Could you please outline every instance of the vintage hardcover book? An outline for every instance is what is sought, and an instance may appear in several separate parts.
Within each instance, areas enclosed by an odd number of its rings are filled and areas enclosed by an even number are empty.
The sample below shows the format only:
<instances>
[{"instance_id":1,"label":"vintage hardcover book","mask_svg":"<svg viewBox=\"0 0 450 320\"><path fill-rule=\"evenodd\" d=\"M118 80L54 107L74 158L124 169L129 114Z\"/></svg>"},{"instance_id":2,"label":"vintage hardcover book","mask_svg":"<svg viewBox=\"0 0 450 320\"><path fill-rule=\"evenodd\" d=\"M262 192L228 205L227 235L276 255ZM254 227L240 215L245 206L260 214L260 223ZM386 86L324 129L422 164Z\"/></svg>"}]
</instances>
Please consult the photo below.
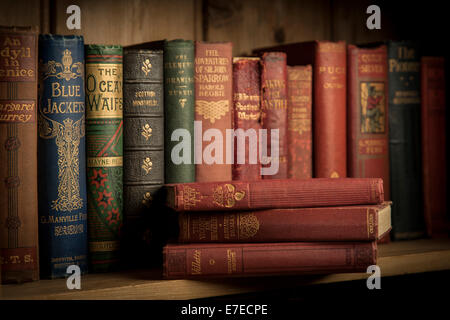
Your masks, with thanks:
<instances>
[{"instance_id":1,"label":"vintage hardcover book","mask_svg":"<svg viewBox=\"0 0 450 320\"><path fill-rule=\"evenodd\" d=\"M167 198L166 205L177 211L227 211L253 209L311 207L334 206L369 204L379 204L384 201L382 180L373 178L342 178L338 179L326 178L317 178L313 179L290 179L247 181L236 181L201 183L172 184L166 185Z\"/></svg>"},{"instance_id":2,"label":"vintage hardcover book","mask_svg":"<svg viewBox=\"0 0 450 320\"><path fill-rule=\"evenodd\" d=\"M390 41L388 47L389 117L390 188L392 204L392 221L393 227L392 234L395 239L408 239L417 238L423 235L425 230L422 201L421 172L421 159L420 108L421 104L420 89L420 54L418 45L411 41Z\"/></svg>"},{"instance_id":3,"label":"vintage hardcover book","mask_svg":"<svg viewBox=\"0 0 450 320\"><path fill-rule=\"evenodd\" d=\"M374 47L358 47L354 45L348 45L348 52L348 133L347 145L348 157L348 176L362 178L370 177L383 179L385 198L389 200L389 135L388 114L387 49L385 45Z\"/></svg>"},{"instance_id":4,"label":"vintage hardcover book","mask_svg":"<svg viewBox=\"0 0 450 320\"><path fill-rule=\"evenodd\" d=\"M250 211L216 212L194 212L180 213L178 219L180 231L178 241L182 243L209 242L285 242L308 241L375 241L391 230L390 203L386 202L379 205L308 208L274 209Z\"/></svg>"},{"instance_id":5,"label":"vintage hardcover book","mask_svg":"<svg viewBox=\"0 0 450 320\"><path fill-rule=\"evenodd\" d=\"M122 46L86 45L86 114L88 201L89 249L91 271L96 272L108 271L117 267L119 258L120 243L119 235L123 220L123 77L123 70L122 66L123 52Z\"/></svg>"},{"instance_id":6,"label":"vintage hardcover book","mask_svg":"<svg viewBox=\"0 0 450 320\"><path fill-rule=\"evenodd\" d=\"M39 280L38 242L38 212L37 197L38 193L37 174L37 92L38 70L37 66L38 48L38 27L0 27L0 177L0 283L16 283Z\"/></svg>"},{"instance_id":7,"label":"vintage hardcover book","mask_svg":"<svg viewBox=\"0 0 450 320\"><path fill-rule=\"evenodd\" d=\"M227 137L226 130L232 128L232 110L233 106L232 93L232 42L215 43L195 42L195 120L197 124L195 131L195 148L196 182L219 181L227 181L232 179L232 159L233 155L227 147L227 143L231 143Z\"/></svg>"},{"instance_id":8,"label":"vintage hardcover book","mask_svg":"<svg viewBox=\"0 0 450 320\"><path fill-rule=\"evenodd\" d=\"M446 216L446 155L444 147L446 144L445 103L446 105L445 86L445 61L443 57L422 57L421 62L421 84L422 100L421 104L422 154L423 165L422 170L424 198L424 213L427 231L429 237L437 237L448 236L449 232L449 222Z\"/></svg>"},{"instance_id":9,"label":"vintage hardcover book","mask_svg":"<svg viewBox=\"0 0 450 320\"><path fill-rule=\"evenodd\" d=\"M84 42L82 36L39 35L39 88L38 137L39 243L41 276L54 278L67 276L66 270L69 265L78 265L83 273L87 271L87 215L85 133L85 76Z\"/></svg>"},{"instance_id":10,"label":"vintage hardcover book","mask_svg":"<svg viewBox=\"0 0 450 320\"><path fill-rule=\"evenodd\" d=\"M194 61L195 55L194 42L190 40L171 40L164 43L164 87L165 143L165 183L174 183L195 182L194 145L194 108L195 104L194 85ZM187 131L190 136L190 141L180 141L186 139L177 133L181 130ZM180 150L180 146L185 146L186 143L189 148L184 148Z\"/></svg>"},{"instance_id":11,"label":"vintage hardcover book","mask_svg":"<svg viewBox=\"0 0 450 320\"><path fill-rule=\"evenodd\" d=\"M346 42L310 41L312 42L295 43L254 50L255 54L267 51L279 51L287 53L287 62L288 66L312 64L313 68L313 102L314 116L313 120L314 162L314 176L319 178L336 177L347 177L346 166L346 85Z\"/></svg>"},{"instance_id":12,"label":"vintage hardcover book","mask_svg":"<svg viewBox=\"0 0 450 320\"><path fill-rule=\"evenodd\" d=\"M137 261L142 252L147 250L145 237L155 228L148 218L149 214L155 209L155 201L164 182L164 126L163 51L155 49L133 49L125 48L124 61L124 226L123 239L124 251L122 256L128 261Z\"/></svg>"},{"instance_id":13,"label":"vintage hardcover book","mask_svg":"<svg viewBox=\"0 0 450 320\"><path fill-rule=\"evenodd\" d=\"M258 158L258 140L260 125L261 106L260 87L260 59L255 57L235 57L233 60L233 112L234 130L238 135L234 143L234 162L232 170L232 180L244 180L248 181L261 179L261 164Z\"/></svg>"},{"instance_id":14,"label":"vintage hardcover book","mask_svg":"<svg viewBox=\"0 0 450 320\"><path fill-rule=\"evenodd\" d=\"M164 262L163 267L163 276L170 279L181 278L251 276L285 275L290 274L314 274L356 272L366 272L368 266L376 264L377 258L377 247L376 242L290 242L288 243L260 243L228 244L168 244L163 249Z\"/></svg>"},{"instance_id":15,"label":"vintage hardcover book","mask_svg":"<svg viewBox=\"0 0 450 320\"><path fill-rule=\"evenodd\" d=\"M312 155L312 75L312 65L304 66L287 66L288 84L288 178L302 179L303 178L313 178L312 165L313 160Z\"/></svg>"},{"instance_id":16,"label":"vintage hardcover book","mask_svg":"<svg viewBox=\"0 0 450 320\"><path fill-rule=\"evenodd\" d=\"M262 162L263 167L267 167L278 168L278 170L262 176L265 179L286 179L288 167L287 163L288 145L288 134L287 87L287 75L286 54L282 52L264 52L261 57L261 127L267 130L267 159ZM273 134L272 130L278 130L278 144L275 145L278 147L278 157L271 154L273 146L272 139ZM278 166L273 164L278 162ZM262 144L266 143L263 139ZM266 164L267 160L270 163Z\"/></svg>"}]
</instances>

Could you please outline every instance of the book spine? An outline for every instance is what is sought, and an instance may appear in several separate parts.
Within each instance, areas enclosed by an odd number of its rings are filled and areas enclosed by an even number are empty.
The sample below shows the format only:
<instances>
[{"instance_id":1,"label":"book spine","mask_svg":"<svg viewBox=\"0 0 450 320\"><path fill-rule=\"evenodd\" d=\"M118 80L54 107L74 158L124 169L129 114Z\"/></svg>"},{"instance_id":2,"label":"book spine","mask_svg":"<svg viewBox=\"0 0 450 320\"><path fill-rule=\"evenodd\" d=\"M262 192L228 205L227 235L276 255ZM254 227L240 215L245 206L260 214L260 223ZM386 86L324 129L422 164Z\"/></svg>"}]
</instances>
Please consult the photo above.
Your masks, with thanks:
<instances>
[{"instance_id":1,"label":"book spine","mask_svg":"<svg viewBox=\"0 0 450 320\"><path fill-rule=\"evenodd\" d=\"M318 178L328 178L347 177L346 166L346 96L346 63L347 59L346 54L346 46L345 42L317 42L315 56L314 75L314 175Z\"/></svg>"},{"instance_id":2,"label":"book spine","mask_svg":"<svg viewBox=\"0 0 450 320\"><path fill-rule=\"evenodd\" d=\"M261 166L258 160L258 134L261 127L259 122L261 110L260 87L260 58L234 58L233 63L233 111L234 131L238 134L235 145L235 149L234 162L232 170L232 176L233 180L258 180L262 177L260 171ZM248 133L249 138L247 145L245 137ZM250 153L251 147L254 152ZM243 132L239 131L240 128Z\"/></svg>"},{"instance_id":3,"label":"book spine","mask_svg":"<svg viewBox=\"0 0 450 320\"><path fill-rule=\"evenodd\" d=\"M195 161L196 165L195 169L197 182L217 181L227 181L232 179L232 166L231 164L233 155L227 152L227 144L224 142L228 141L226 131L232 128L232 43L228 42L224 43L217 43L195 42L195 120L199 126L195 130ZM204 144L203 141L212 141L210 144Z\"/></svg>"},{"instance_id":4,"label":"book spine","mask_svg":"<svg viewBox=\"0 0 450 320\"><path fill-rule=\"evenodd\" d=\"M149 217L149 212L156 210L156 204L160 190L164 182L164 123L163 54L163 50L134 50L126 49L124 57L124 221L122 258L129 263L138 261L143 251L150 252L145 240L146 235L156 227ZM145 263L145 259L140 262Z\"/></svg>"},{"instance_id":5,"label":"book spine","mask_svg":"<svg viewBox=\"0 0 450 320\"><path fill-rule=\"evenodd\" d=\"M194 63L195 57L194 42L189 40L174 40L170 41L166 41L164 47L164 95L165 105L164 109L165 119L165 183L174 183L195 182L194 145L194 109L195 105L194 84ZM181 130L187 131L190 134L189 149L179 150L180 139L184 139L176 134ZM173 155L182 159L177 160L172 158L172 151L176 151L178 147L178 152Z\"/></svg>"},{"instance_id":6,"label":"book spine","mask_svg":"<svg viewBox=\"0 0 450 320\"><path fill-rule=\"evenodd\" d=\"M445 78L444 57L422 57L421 64L421 81L422 101L421 105L422 153L423 166L422 170L424 197L424 213L427 231L429 237L437 237L448 236L446 213L446 154L443 148L446 144L445 106L446 101L445 92Z\"/></svg>"},{"instance_id":7,"label":"book spine","mask_svg":"<svg viewBox=\"0 0 450 320\"><path fill-rule=\"evenodd\" d=\"M114 269L118 266L119 252L119 234L123 221L123 78L123 70L122 65L123 51L122 46L86 45L86 103L87 159L88 201L89 249L91 271L100 272Z\"/></svg>"},{"instance_id":8,"label":"book spine","mask_svg":"<svg viewBox=\"0 0 450 320\"><path fill-rule=\"evenodd\" d=\"M410 239L422 236L425 230L422 206L421 174L420 111L421 100L420 93L420 55L418 46L414 43L409 41L400 41L388 43L388 64L389 102L389 139L391 198L393 202L392 209L392 234L395 239Z\"/></svg>"},{"instance_id":9,"label":"book spine","mask_svg":"<svg viewBox=\"0 0 450 320\"><path fill-rule=\"evenodd\" d=\"M39 280L38 241L37 172L37 91L38 71L37 67L38 43L37 29L26 27L8 28L2 27L0 31L0 52L2 52L0 60L0 163L2 163L0 170L0 231L0 283L16 283L35 280ZM12 52L21 52L20 56L15 56Z\"/></svg>"},{"instance_id":10,"label":"book spine","mask_svg":"<svg viewBox=\"0 0 450 320\"><path fill-rule=\"evenodd\" d=\"M78 265L83 273L87 271L87 198L86 194L85 113L84 42L82 36L39 35L39 85L38 148L39 236L41 276L54 278L66 276L66 268L70 265Z\"/></svg>"},{"instance_id":11,"label":"book spine","mask_svg":"<svg viewBox=\"0 0 450 320\"><path fill-rule=\"evenodd\" d=\"M226 211L249 209L259 209L282 208L336 206L345 205L378 204L384 201L383 190L383 183L381 179L361 178L342 178L338 179L326 178L318 178L314 179L288 179L280 180L240 181L201 183L192 183L167 185L167 206L177 211L207 211L211 210Z\"/></svg>"},{"instance_id":12,"label":"book spine","mask_svg":"<svg viewBox=\"0 0 450 320\"><path fill-rule=\"evenodd\" d=\"M294 178L298 179L307 178L312 178L312 108L312 65L305 66L295 66L287 68L288 82L288 174L288 178Z\"/></svg>"},{"instance_id":13,"label":"book spine","mask_svg":"<svg viewBox=\"0 0 450 320\"><path fill-rule=\"evenodd\" d=\"M266 242L325 241L375 241L378 233L378 210L376 206L350 206L346 207L301 208L289 209L274 209L253 211L193 213L180 213L178 217L180 233L178 239L181 243L198 242Z\"/></svg>"},{"instance_id":14,"label":"book spine","mask_svg":"<svg viewBox=\"0 0 450 320\"><path fill-rule=\"evenodd\" d=\"M263 167L277 167L273 165L278 162L278 171L273 174L262 175L264 179L283 179L287 178L288 164L287 166L288 142L288 136L287 125L288 121L287 100L287 75L286 54L282 52L267 52L262 54L261 63L261 95L262 99L261 106L261 124L262 128L267 130L267 156L270 164L263 163ZM278 145L272 146L272 130L278 130ZM278 158L271 155L272 148L276 149L278 146ZM260 146L265 144L261 141Z\"/></svg>"},{"instance_id":15,"label":"book spine","mask_svg":"<svg viewBox=\"0 0 450 320\"><path fill-rule=\"evenodd\" d=\"M385 45L375 48L359 48L349 44L348 51L348 145L348 177L367 178L383 178L385 198L389 199L389 140L388 107L387 60L387 49Z\"/></svg>"},{"instance_id":16,"label":"book spine","mask_svg":"<svg viewBox=\"0 0 450 320\"><path fill-rule=\"evenodd\" d=\"M222 277L260 275L303 274L307 273L311 274L351 272L365 272L368 266L376 264L377 256L377 247L375 242L354 242L326 243L292 242L287 243L235 244L206 244L168 245L164 247L164 254L163 276L170 279L181 278Z\"/></svg>"}]
</instances>

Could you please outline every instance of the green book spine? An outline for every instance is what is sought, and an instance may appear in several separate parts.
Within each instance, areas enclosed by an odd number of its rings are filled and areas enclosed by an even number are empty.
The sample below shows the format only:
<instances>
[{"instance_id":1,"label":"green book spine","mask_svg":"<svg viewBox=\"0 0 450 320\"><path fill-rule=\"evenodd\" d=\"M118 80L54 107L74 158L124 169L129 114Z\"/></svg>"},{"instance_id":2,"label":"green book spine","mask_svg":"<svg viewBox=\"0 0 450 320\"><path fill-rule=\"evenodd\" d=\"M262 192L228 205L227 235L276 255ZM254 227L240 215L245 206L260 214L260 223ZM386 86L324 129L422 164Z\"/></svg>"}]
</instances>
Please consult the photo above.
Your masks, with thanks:
<instances>
[{"instance_id":1,"label":"green book spine","mask_svg":"<svg viewBox=\"0 0 450 320\"><path fill-rule=\"evenodd\" d=\"M119 234L123 220L123 81L123 50L120 46L86 45L86 102L87 170L88 192L88 221L89 249L91 272L102 272L116 269L119 261Z\"/></svg>"},{"instance_id":2,"label":"green book spine","mask_svg":"<svg viewBox=\"0 0 450 320\"><path fill-rule=\"evenodd\" d=\"M195 102L194 97L194 41L176 40L166 41L164 45L164 88L165 110L165 183L174 183L195 182L194 150L194 106ZM190 133L191 141L182 141L183 138L177 137L175 130L184 129ZM181 147L190 146L190 150Z\"/></svg>"}]
</instances>

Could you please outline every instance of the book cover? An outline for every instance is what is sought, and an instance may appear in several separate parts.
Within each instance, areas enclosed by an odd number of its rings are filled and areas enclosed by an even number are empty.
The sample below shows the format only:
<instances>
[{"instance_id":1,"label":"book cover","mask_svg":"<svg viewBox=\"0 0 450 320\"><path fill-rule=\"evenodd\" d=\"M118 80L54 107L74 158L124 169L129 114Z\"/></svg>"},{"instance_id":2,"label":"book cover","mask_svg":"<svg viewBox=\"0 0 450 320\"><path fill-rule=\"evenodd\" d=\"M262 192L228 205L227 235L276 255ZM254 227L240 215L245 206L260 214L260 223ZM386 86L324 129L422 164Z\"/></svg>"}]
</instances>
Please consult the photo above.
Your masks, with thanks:
<instances>
[{"instance_id":1,"label":"book cover","mask_svg":"<svg viewBox=\"0 0 450 320\"><path fill-rule=\"evenodd\" d=\"M140 260L145 264L147 260L138 258L153 245L152 235L157 227L149 216L155 216L160 213L155 204L159 196L160 190L164 182L164 96L163 81L164 77L163 60L163 51L156 49L135 49L125 48L124 55L124 189L124 225L122 237L123 250L122 255L124 261L131 265Z\"/></svg>"},{"instance_id":2,"label":"book cover","mask_svg":"<svg viewBox=\"0 0 450 320\"><path fill-rule=\"evenodd\" d=\"M87 271L88 252L87 247L87 197L86 193L85 112L84 42L82 36L39 35L39 65L38 166L39 246L41 277L65 277L67 266L78 265L83 273Z\"/></svg>"},{"instance_id":3,"label":"book cover","mask_svg":"<svg viewBox=\"0 0 450 320\"><path fill-rule=\"evenodd\" d=\"M261 110L260 81L260 59L255 57L235 57L233 60L233 113L234 129L237 136L234 142L234 162L232 170L232 180L257 180L261 179L261 166L257 152L258 148ZM254 153L249 151L254 149Z\"/></svg>"},{"instance_id":4,"label":"book cover","mask_svg":"<svg viewBox=\"0 0 450 320\"><path fill-rule=\"evenodd\" d=\"M362 178L382 178L384 187L385 199L389 199L390 195L389 190L390 183L389 178L389 131L388 114L387 49L385 45L374 47L358 47L354 45L348 45L348 100L348 133L347 145L348 157L348 176Z\"/></svg>"},{"instance_id":5,"label":"book cover","mask_svg":"<svg viewBox=\"0 0 450 320\"><path fill-rule=\"evenodd\" d=\"M445 84L445 61L443 57L422 57L421 62L421 91L422 95L421 106L422 160L423 162L422 171L424 198L424 211L427 233L429 237L448 237L449 231L449 223L446 213L447 208L446 203L446 154L443 148L446 144L445 103L446 105Z\"/></svg>"},{"instance_id":6,"label":"book cover","mask_svg":"<svg viewBox=\"0 0 450 320\"><path fill-rule=\"evenodd\" d=\"M388 72L389 94L389 143L390 165L390 188L392 204L392 222L393 226L392 235L396 240L417 238L423 235L425 230L423 213L421 167L421 133L420 128L421 124L420 115L421 98L420 89L420 52L417 43L410 41L390 41L388 45Z\"/></svg>"},{"instance_id":7,"label":"book cover","mask_svg":"<svg viewBox=\"0 0 450 320\"><path fill-rule=\"evenodd\" d=\"M195 181L199 182L232 180L232 167L231 163L233 155L227 148L226 130L232 128L232 109L233 105L232 94L232 42L195 42L195 120L199 125L195 130L195 149L196 177Z\"/></svg>"},{"instance_id":8,"label":"book cover","mask_svg":"<svg viewBox=\"0 0 450 320\"><path fill-rule=\"evenodd\" d=\"M288 178L302 179L303 178L312 178L313 174L312 126L312 65L304 66L287 66L288 86L288 174Z\"/></svg>"},{"instance_id":9,"label":"book cover","mask_svg":"<svg viewBox=\"0 0 450 320\"><path fill-rule=\"evenodd\" d=\"M164 254L163 276L168 279L185 278L217 277L282 275L291 274L316 274L354 272L366 272L368 266L376 264L377 258L377 247L376 242L292 242L288 243L280 243L208 244L169 244L164 247Z\"/></svg>"},{"instance_id":10,"label":"book cover","mask_svg":"<svg viewBox=\"0 0 450 320\"><path fill-rule=\"evenodd\" d=\"M194 145L194 109L195 105L194 78L194 67L195 51L194 42L190 40L171 40L164 43L164 99L165 129L165 183L174 183L195 182ZM190 141L181 141L188 138L177 134L181 129L189 133ZM180 150L180 146L184 147Z\"/></svg>"},{"instance_id":11,"label":"book cover","mask_svg":"<svg viewBox=\"0 0 450 320\"><path fill-rule=\"evenodd\" d=\"M37 93L38 71L37 63L38 51L38 32L36 27L0 27L0 164L0 237L0 283L16 283L39 280L38 242L38 210L37 199L38 195L37 174Z\"/></svg>"},{"instance_id":12,"label":"book cover","mask_svg":"<svg viewBox=\"0 0 450 320\"><path fill-rule=\"evenodd\" d=\"M380 205L307 208L277 209L243 211L221 212L188 212L179 214L178 219L180 231L178 241L184 243L215 242L220 243L244 242L273 242L320 241L375 241L391 230L390 215L390 203L386 202Z\"/></svg>"},{"instance_id":13,"label":"book cover","mask_svg":"<svg viewBox=\"0 0 450 320\"><path fill-rule=\"evenodd\" d=\"M312 207L372 204L379 204L384 201L383 188L383 180L374 178L316 178L312 179L289 179L249 181L233 181L175 184L169 184L165 186L167 195L166 202L167 206L177 211L226 211L256 209Z\"/></svg>"},{"instance_id":14,"label":"book cover","mask_svg":"<svg viewBox=\"0 0 450 320\"><path fill-rule=\"evenodd\" d=\"M337 42L323 41L311 41L309 42L294 43L254 50L254 52L260 54L267 51L280 51L287 54L287 65L291 66L312 64L313 68L313 111L314 177L321 178L347 177L346 125L346 61L346 43L342 41Z\"/></svg>"}]
</instances>

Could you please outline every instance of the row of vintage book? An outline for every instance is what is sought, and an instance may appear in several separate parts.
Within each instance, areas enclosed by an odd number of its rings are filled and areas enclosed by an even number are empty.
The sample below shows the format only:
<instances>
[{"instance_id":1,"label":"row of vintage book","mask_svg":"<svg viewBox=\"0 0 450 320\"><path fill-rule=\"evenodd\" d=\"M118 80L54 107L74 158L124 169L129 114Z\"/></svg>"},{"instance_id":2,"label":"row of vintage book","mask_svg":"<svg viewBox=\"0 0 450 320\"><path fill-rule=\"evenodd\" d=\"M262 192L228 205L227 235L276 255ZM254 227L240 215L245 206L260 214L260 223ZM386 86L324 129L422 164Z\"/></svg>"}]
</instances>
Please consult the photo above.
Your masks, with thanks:
<instances>
[{"instance_id":1,"label":"row of vintage book","mask_svg":"<svg viewBox=\"0 0 450 320\"><path fill-rule=\"evenodd\" d=\"M423 235L421 167L424 171L425 209L429 231L444 233L445 197L445 156L440 147L443 140L445 95L442 58L421 58L413 42L392 42L372 47L347 46L344 42L310 42L256 50L254 57L232 57L232 43L195 42L187 40L158 41L125 47L118 45L84 45L83 36L39 35L36 28L2 27L0 33L0 158L2 162L0 190L1 263L4 282L34 280L41 277L65 277L67 267L76 263L84 271L111 271L124 261L132 263L144 257L147 244L160 246L159 240L174 229L159 224L168 209L164 203L164 184L222 182L222 192L214 195L228 196L238 181L252 181L275 194L267 180L280 190L291 179L308 190L314 190L315 178L341 178L330 184L336 187L356 180L344 178L383 178L385 199L392 200L393 236L398 239ZM420 118L423 122L423 167L420 163ZM230 201L237 201L251 195L236 193ZM307 207L337 207L326 202ZM349 202L344 205L366 205L370 204ZM372 205L391 207L381 201ZM191 190L193 199L196 204L196 192ZM322 224L320 213L315 223Z\"/></svg>"}]
</instances>

